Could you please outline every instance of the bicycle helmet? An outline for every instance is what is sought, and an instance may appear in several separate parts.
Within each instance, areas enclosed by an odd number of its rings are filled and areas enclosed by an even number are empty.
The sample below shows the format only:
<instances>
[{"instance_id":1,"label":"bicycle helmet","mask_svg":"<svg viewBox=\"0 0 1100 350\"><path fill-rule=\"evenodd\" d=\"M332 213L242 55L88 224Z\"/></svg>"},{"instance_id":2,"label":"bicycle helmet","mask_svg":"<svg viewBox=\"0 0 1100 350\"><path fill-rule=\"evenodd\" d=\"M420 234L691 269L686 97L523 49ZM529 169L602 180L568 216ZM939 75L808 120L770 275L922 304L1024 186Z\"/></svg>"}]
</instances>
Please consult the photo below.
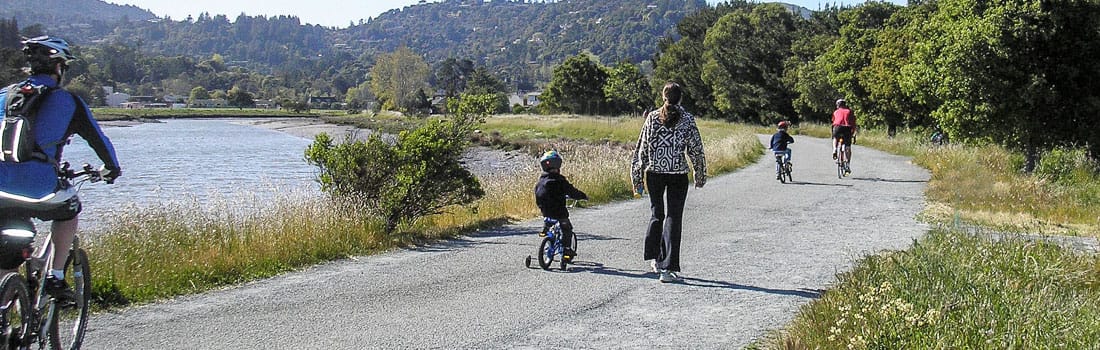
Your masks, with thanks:
<instances>
[{"instance_id":1,"label":"bicycle helmet","mask_svg":"<svg viewBox=\"0 0 1100 350\"><path fill-rule=\"evenodd\" d=\"M782 121L778 123L778 129L782 129L785 130L789 128L790 124L788 121Z\"/></svg>"},{"instance_id":2,"label":"bicycle helmet","mask_svg":"<svg viewBox=\"0 0 1100 350\"><path fill-rule=\"evenodd\" d=\"M539 162L541 167L544 172L548 172L553 169L560 169L563 159L557 151L552 150L544 153Z\"/></svg>"},{"instance_id":3,"label":"bicycle helmet","mask_svg":"<svg viewBox=\"0 0 1100 350\"><path fill-rule=\"evenodd\" d=\"M836 104L838 107L845 106L846 104L846 100L842 98L837 100L836 99Z\"/></svg>"},{"instance_id":4,"label":"bicycle helmet","mask_svg":"<svg viewBox=\"0 0 1100 350\"><path fill-rule=\"evenodd\" d=\"M40 36L22 41L23 47L22 51L30 64L33 72L46 72L53 73L55 63L61 63L63 68L67 68L69 63L76 59L71 50L68 43L64 39L46 36Z\"/></svg>"}]
</instances>

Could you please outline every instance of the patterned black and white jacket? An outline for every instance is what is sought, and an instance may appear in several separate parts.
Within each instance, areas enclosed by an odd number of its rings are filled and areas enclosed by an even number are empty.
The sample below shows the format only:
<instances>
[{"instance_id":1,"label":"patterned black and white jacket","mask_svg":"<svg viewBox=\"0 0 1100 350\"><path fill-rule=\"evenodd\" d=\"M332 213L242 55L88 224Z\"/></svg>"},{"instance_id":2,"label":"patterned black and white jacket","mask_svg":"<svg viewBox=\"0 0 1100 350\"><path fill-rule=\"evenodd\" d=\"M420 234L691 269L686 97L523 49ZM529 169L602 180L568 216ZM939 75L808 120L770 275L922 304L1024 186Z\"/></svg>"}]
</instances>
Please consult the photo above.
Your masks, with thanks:
<instances>
[{"instance_id":1,"label":"patterned black and white jacket","mask_svg":"<svg viewBox=\"0 0 1100 350\"><path fill-rule=\"evenodd\" d=\"M635 189L640 188L643 182L643 177L646 172L669 174L686 174L690 171L686 158L689 157L694 168L694 179L697 186L702 186L706 181L706 163L703 146L694 116L687 112L680 106L675 106L681 109L682 116L678 123L670 127L663 125L659 120L660 110L652 111L646 118L641 130L636 151L631 168L632 182Z\"/></svg>"}]
</instances>

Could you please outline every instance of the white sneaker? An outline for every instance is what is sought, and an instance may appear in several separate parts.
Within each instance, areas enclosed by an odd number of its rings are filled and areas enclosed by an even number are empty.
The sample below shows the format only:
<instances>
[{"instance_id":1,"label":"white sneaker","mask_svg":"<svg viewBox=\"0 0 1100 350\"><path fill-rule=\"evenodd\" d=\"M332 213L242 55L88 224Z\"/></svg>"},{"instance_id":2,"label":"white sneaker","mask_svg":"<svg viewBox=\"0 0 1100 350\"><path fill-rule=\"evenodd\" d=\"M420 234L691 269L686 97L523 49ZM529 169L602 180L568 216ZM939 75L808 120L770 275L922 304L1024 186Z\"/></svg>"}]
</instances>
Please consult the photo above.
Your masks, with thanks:
<instances>
[{"instance_id":1,"label":"white sneaker","mask_svg":"<svg viewBox=\"0 0 1100 350\"><path fill-rule=\"evenodd\" d=\"M652 260L651 263L652 271L655 273L660 273L661 271L662 270L658 268L658 265L656 260Z\"/></svg>"},{"instance_id":2,"label":"white sneaker","mask_svg":"<svg viewBox=\"0 0 1100 350\"><path fill-rule=\"evenodd\" d=\"M669 271L661 271L659 277L659 281L662 283L666 283L673 282L676 280L675 279Z\"/></svg>"},{"instance_id":3,"label":"white sneaker","mask_svg":"<svg viewBox=\"0 0 1100 350\"><path fill-rule=\"evenodd\" d=\"M668 271L669 274L675 282L681 282L683 281L683 277L681 275L679 271Z\"/></svg>"}]
</instances>

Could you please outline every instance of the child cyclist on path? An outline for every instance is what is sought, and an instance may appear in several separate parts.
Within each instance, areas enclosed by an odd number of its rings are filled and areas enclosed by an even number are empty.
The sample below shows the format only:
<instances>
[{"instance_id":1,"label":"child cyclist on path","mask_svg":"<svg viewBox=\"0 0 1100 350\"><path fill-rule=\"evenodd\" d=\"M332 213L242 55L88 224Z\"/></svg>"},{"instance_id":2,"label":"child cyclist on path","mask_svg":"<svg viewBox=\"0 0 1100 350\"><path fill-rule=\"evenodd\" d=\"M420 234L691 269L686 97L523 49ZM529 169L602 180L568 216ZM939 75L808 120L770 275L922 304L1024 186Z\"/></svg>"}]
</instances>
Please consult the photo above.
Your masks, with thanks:
<instances>
[{"instance_id":1,"label":"child cyclist on path","mask_svg":"<svg viewBox=\"0 0 1100 350\"><path fill-rule=\"evenodd\" d=\"M573 230L566 204L566 197L583 201L588 198L585 193L575 188L565 177L560 174L563 159L557 151L548 151L540 159L539 163L543 171L535 188L535 197L537 205L543 216L559 221L562 233L562 242L572 242ZM572 260L575 256L573 248L565 244L563 259ZM544 227L542 233L546 231L550 227Z\"/></svg>"},{"instance_id":2,"label":"child cyclist on path","mask_svg":"<svg viewBox=\"0 0 1100 350\"><path fill-rule=\"evenodd\" d=\"M784 162L789 163L792 157L792 153L790 148L788 148L788 144L794 143L796 141L786 132L790 125L789 121L782 121L778 123L777 132L772 137L770 144L770 148L775 155L784 154ZM777 175L777 180L779 179L780 175Z\"/></svg>"}]
</instances>

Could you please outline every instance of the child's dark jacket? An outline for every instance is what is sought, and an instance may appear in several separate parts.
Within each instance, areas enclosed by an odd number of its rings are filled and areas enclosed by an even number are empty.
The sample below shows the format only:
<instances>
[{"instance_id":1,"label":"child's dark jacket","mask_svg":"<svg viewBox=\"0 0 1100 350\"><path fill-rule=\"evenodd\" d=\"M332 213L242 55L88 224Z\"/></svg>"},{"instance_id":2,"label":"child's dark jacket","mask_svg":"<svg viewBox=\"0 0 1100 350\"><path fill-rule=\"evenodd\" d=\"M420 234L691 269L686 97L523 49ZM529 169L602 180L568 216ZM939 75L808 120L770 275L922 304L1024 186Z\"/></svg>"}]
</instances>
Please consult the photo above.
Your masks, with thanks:
<instances>
[{"instance_id":1,"label":"child's dark jacket","mask_svg":"<svg viewBox=\"0 0 1100 350\"><path fill-rule=\"evenodd\" d=\"M558 219L567 219L569 215L566 205L566 196L575 199L587 199L587 195L583 192L575 188L565 177L558 173L543 172L535 188L536 205L540 208L543 216Z\"/></svg>"}]
</instances>

